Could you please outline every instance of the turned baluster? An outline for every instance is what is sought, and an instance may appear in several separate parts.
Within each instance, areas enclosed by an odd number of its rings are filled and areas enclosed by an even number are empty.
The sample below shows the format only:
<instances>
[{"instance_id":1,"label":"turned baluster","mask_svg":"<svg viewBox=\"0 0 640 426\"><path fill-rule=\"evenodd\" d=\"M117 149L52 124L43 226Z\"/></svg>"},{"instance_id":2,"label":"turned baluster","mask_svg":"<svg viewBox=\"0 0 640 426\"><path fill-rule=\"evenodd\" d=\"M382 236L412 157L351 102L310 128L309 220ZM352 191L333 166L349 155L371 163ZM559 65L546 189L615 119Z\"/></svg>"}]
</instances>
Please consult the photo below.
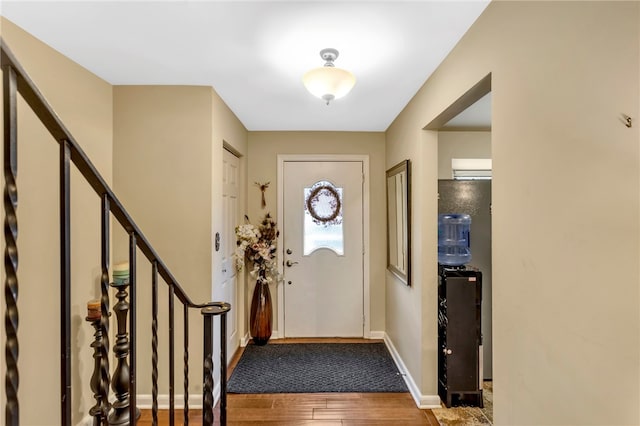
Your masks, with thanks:
<instances>
[{"instance_id":1,"label":"turned baluster","mask_svg":"<svg viewBox=\"0 0 640 426\"><path fill-rule=\"evenodd\" d=\"M128 265L127 263L114 266L114 282L110 285L117 290L116 297L118 301L113 308L116 316L117 326L117 330L116 341L113 350L117 360L117 364L113 374L111 383L116 399L113 405L113 410L109 416L108 420L110 425L132 424L130 421L130 385L129 376L130 372L129 365L127 360L130 352L130 348L127 330L127 319L130 307L127 298L128 295L127 290L129 286ZM127 271L126 278L118 274L123 271ZM139 416L139 411L136 412L136 421Z\"/></svg>"},{"instance_id":2,"label":"turned baluster","mask_svg":"<svg viewBox=\"0 0 640 426\"><path fill-rule=\"evenodd\" d=\"M106 412L108 412L109 402L104 400L101 384L101 374L103 353L102 348L103 344L102 319L101 305L99 300L94 300L87 303L88 315L85 320L91 323L94 329L94 340L90 346L94 351L93 355L94 361L94 368L90 383L90 387L94 394L94 398L97 403L90 409L89 414L94 418L93 423L94 426L101 426L106 420Z\"/></svg>"}]
</instances>

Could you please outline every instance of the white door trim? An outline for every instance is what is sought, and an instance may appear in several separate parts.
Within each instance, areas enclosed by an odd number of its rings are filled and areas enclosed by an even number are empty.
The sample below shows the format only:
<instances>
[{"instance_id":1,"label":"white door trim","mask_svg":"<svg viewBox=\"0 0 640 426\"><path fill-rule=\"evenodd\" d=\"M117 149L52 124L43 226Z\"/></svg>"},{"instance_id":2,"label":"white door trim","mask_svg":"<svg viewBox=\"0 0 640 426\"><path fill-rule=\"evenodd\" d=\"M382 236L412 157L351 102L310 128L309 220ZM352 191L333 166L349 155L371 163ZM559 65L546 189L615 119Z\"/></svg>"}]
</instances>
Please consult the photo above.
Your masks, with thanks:
<instances>
[{"instance_id":1,"label":"white door trim","mask_svg":"<svg viewBox=\"0 0 640 426\"><path fill-rule=\"evenodd\" d=\"M364 318L363 335L366 339L371 337L370 316L370 198L369 171L369 155L311 154L281 154L277 156L278 165L277 172L277 201L278 211L276 220L278 224L283 224L284 199L283 186L284 163L295 161L361 161L363 165L363 243L364 247L363 266L363 308ZM276 309L278 330L272 334L279 337L286 336L284 328L284 304L280 302L284 301L284 286L281 282L277 288L277 300ZM282 261L283 257L283 238L282 233L278 238L278 273L284 274Z\"/></svg>"}]
</instances>

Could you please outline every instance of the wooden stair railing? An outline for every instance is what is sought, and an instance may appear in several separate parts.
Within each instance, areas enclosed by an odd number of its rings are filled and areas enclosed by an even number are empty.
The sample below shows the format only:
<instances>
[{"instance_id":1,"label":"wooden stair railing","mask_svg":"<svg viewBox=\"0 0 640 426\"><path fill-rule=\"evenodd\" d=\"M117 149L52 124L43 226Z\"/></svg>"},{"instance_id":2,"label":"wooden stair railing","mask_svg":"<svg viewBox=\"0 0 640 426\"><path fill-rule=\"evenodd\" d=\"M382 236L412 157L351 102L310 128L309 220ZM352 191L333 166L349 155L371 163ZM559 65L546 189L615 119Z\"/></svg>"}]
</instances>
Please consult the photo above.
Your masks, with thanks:
<instances>
[{"instance_id":1,"label":"wooden stair railing","mask_svg":"<svg viewBox=\"0 0 640 426\"><path fill-rule=\"evenodd\" d=\"M182 288L84 152L44 98L4 41L0 37L0 65L3 73L4 179L5 295L6 370L5 379L6 402L5 409L5 425L19 426L18 371L18 259L17 238L18 234L17 209L17 94L22 97L60 146L60 325L60 377L61 425L71 425L71 333L70 168L72 163L101 199L101 238L100 327L101 336L99 382L94 424L109 425L111 420L131 424L130 419L136 419L136 265L136 249L140 250L152 265L152 422L157 425L158 403L158 274L168 286L169 300L169 378L170 425L174 425L174 300L178 300L183 306L184 326L184 423L188 424L189 408L188 403L189 333L188 314L190 309L200 309L203 316L203 425L214 425L213 316L220 316L220 424L226 425L226 316L231 307L225 302L194 303ZM129 279L128 340L126 334L127 324L118 324L125 332L118 334L114 350L119 365L111 379L109 365L109 288L110 216L115 218L129 235ZM115 410L109 414L110 405L108 401L110 382L121 405L119 416L114 416ZM124 294L118 293L119 302L125 302L126 290ZM116 303L116 316L121 314Z\"/></svg>"}]
</instances>

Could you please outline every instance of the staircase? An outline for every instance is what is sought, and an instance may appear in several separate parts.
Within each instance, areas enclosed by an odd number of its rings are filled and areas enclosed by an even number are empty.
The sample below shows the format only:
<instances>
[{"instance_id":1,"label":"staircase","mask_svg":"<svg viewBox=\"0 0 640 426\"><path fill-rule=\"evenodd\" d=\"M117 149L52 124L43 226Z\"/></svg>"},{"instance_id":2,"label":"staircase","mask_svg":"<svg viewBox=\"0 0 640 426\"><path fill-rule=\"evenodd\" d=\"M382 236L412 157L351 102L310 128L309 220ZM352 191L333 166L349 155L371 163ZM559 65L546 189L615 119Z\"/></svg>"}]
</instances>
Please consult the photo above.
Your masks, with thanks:
<instances>
[{"instance_id":1,"label":"staircase","mask_svg":"<svg viewBox=\"0 0 640 426\"><path fill-rule=\"evenodd\" d=\"M139 415L136 399L137 358L136 349L140 342L136 330L137 312L139 308L137 278L138 261L151 264L152 310L150 344L152 348L152 424L158 423L158 291L164 281L168 294L169 419L172 426L175 418L175 334L176 310L182 310L184 411L184 425L189 422L189 312L195 309L202 313L203 351L202 425L214 425L214 317L220 317L219 345L220 349L220 425L226 424L226 316L232 307L226 302L195 303L191 300L84 152L44 98L5 43L0 39L0 64L3 76L4 169L5 317L5 425L16 426L20 424L19 371L36 371L38 366L21 366L19 360L19 310L18 297L20 286L18 267L18 187L17 183L18 161L18 94L22 98L59 145L60 283L60 350L43 347L42 356L54 357L57 351L60 358L60 391L58 395L38 395L37 398L57 398L60 402L60 425L72 425L72 390L94 395L95 404L89 411L94 425L133 424ZM100 297L87 319L94 327L94 341L86 351L93 351L95 363L91 381L82 389L72 388L71 267L71 175L72 165L101 200L100 223ZM112 217L128 236L128 272L122 280L111 280L110 239ZM117 331L112 353L109 342L110 330L114 329L114 320ZM116 290L117 303L111 307L110 295L111 288ZM144 255L143 259L136 258L139 251ZM109 365L115 355L115 365Z\"/></svg>"}]
</instances>

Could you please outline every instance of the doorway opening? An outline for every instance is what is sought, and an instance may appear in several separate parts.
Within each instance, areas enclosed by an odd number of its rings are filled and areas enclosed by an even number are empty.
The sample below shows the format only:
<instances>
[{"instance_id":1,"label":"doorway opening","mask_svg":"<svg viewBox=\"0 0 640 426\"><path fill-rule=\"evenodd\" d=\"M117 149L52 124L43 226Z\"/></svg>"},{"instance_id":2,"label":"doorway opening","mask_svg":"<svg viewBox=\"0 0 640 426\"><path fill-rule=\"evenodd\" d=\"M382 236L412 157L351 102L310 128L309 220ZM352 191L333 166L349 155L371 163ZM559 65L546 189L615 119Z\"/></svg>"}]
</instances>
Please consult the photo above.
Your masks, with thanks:
<instances>
[{"instance_id":1,"label":"doorway opening","mask_svg":"<svg viewBox=\"0 0 640 426\"><path fill-rule=\"evenodd\" d=\"M462 96L428 125L425 129L437 131L438 141L438 214L463 214L471 216L470 239L471 260L466 264L466 269L479 270L482 275L482 296L480 322L481 337L478 355L473 362L479 365L478 377L483 383L482 388L486 406L492 407L493 348L492 341L492 246L491 194L492 174L493 166L491 152L491 75L489 74ZM483 409L484 413L492 423L492 410Z\"/></svg>"},{"instance_id":2,"label":"doorway opening","mask_svg":"<svg viewBox=\"0 0 640 426\"><path fill-rule=\"evenodd\" d=\"M469 267L478 268L482 273L482 305L481 314L483 357L483 380L492 380L492 339L491 326L492 322L491 289L492 266L491 249L491 186L492 172L491 149L491 93L488 93L441 127L438 131L438 214L453 213L467 214L471 216L471 260Z\"/></svg>"}]
</instances>

